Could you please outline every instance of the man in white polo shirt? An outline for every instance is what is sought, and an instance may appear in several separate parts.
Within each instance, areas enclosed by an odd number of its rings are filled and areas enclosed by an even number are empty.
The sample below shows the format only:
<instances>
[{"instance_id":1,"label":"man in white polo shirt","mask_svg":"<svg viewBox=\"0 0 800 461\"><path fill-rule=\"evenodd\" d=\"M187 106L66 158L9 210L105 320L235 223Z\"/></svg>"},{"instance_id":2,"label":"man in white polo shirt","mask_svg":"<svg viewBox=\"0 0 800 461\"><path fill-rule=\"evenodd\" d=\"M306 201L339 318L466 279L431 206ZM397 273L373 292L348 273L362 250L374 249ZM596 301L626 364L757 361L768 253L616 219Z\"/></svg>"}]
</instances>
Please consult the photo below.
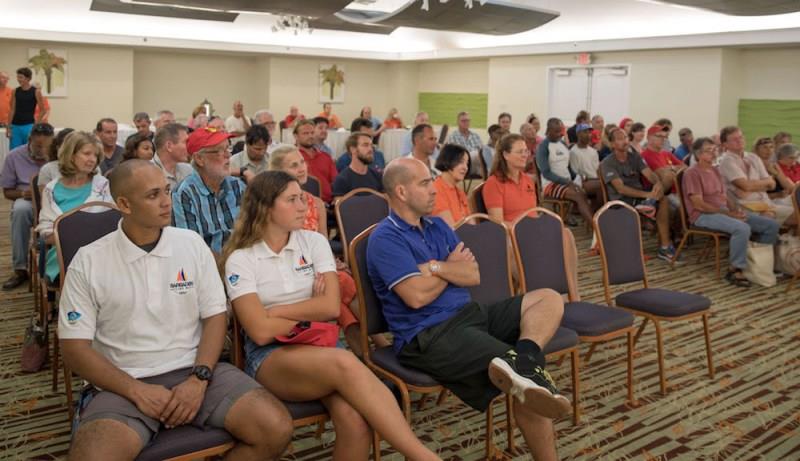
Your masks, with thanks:
<instances>
[{"instance_id":1,"label":"man in white polo shirt","mask_svg":"<svg viewBox=\"0 0 800 461\"><path fill-rule=\"evenodd\" d=\"M134 459L161 429L190 424L199 427L223 427L239 440L226 459L277 459L291 438L291 419L283 405L256 382L228 363L217 363L226 334L226 297L214 260L202 237L191 231L169 227L172 211L169 185L163 175L152 163L135 159L116 166L111 177L111 193L123 215L117 230L80 249L68 269L60 305L59 330L65 362L93 386L82 394L78 429L70 449L70 460Z\"/></svg>"}]
</instances>

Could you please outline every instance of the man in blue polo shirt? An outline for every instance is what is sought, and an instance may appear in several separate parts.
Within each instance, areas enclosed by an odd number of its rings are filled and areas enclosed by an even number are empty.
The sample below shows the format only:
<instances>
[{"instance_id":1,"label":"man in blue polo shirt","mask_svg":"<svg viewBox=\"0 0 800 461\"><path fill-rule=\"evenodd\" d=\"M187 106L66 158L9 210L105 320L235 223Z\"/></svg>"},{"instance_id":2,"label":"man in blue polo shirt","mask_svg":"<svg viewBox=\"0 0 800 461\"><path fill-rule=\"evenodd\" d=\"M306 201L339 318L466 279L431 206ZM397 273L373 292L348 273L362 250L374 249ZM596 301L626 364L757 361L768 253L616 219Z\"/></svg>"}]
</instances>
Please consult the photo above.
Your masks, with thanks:
<instances>
[{"instance_id":1,"label":"man in blue polo shirt","mask_svg":"<svg viewBox=\"0 0 800 461\"><path fill-rule=\"evenodd\" d=\"M470 251L442 219L428 216L433 209L436 191L428 168L421 161L411 158L402 158L391 161L384 173L383 182L391 207L390 215L380 223L370 237L367 252L368 272L383 306L384 314L395 340L394 347L402 364L424 371L476 410L484 411L501 391L515 396L515 415L534 458L538 460L557 460L552 419L570 412L569 400L557 393L554 383L546 371L543 349L558 327L563 311L563 302L558 294L549 289L537 290L487 306L472 302L466 287L480 284L478 265Z\"/></svg>"}]
</instances>

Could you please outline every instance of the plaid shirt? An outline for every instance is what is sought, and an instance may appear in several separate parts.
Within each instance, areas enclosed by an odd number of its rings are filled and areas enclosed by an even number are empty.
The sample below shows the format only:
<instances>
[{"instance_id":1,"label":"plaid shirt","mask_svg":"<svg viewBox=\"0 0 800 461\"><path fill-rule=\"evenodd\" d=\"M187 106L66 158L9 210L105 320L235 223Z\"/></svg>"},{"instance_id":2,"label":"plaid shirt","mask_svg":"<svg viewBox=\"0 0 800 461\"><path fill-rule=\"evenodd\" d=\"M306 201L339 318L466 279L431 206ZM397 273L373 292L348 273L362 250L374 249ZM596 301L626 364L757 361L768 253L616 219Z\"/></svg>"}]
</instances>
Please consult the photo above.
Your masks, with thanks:
<instances>
[{"instance_id":1,"label":"plaid shirt","mask_svg":"<svg viewBox=\"0 0 800 461\"><path fill-rule=\"evenodd\" d=\"M470 130L468 136L465 137L457 128L456 130L452 132L448 139L448 143L462 146L470 152L481 152L483 145L479 136L474 132Z\"/></svg>"},{"instance_id":2,"label":"plaid shirt","mask_svg":"<svg viewBox=\"0 0 800 461\"><path fill-rule=\"evenodd\" d=\"M240 179L228 176L223 181L216 195L205 185L197 172L193 172L190 176L183 180L173 194L173 219L176 227L188 229L196 232L201 235L213 252L219 254L231 233L240 208L241 200L246 186Z\"/></svg>"}]
</instances>

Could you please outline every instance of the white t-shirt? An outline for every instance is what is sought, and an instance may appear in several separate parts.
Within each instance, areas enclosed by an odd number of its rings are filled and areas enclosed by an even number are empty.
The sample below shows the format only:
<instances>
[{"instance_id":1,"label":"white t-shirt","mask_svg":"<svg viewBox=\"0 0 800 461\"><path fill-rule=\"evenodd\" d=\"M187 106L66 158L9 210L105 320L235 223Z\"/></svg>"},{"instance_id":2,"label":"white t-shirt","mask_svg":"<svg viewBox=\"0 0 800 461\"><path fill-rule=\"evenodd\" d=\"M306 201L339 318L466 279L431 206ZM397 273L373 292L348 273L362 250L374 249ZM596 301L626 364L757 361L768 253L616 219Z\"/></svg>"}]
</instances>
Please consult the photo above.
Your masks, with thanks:
<instances>
[{"instance_id":1,"label":"white t-shirt","mask_svg":"<svg viewBox=\"0 0 800 461\"><path fill-rule=\"evenodd\" d=\"M723 178L729 197L736 203L742 201L753 202L757 201L771 203L767 192L750 192L746 196L740 197L734 192L737 188L732 182L737 179L758 180L770 178L760 158L755 154L746 151L742 157L734 153L726 151L720 158L719 166L719 170Z\"/></svg>"},{"instance_id":2,"label":"white t-shirt","mask_svg":"<svg viewBox=\"0 0 800 461\"><path fill-rule=\"evenodd\" d=\"M225 266L225 280L228 296L231 300L250 293L256 293L261 303L267 308L271 306L294 303L306 300L312 297L313 286L316 273L336 272L336 264L328 242L321 234L313 231L299 230L292 232L286 246L277 254L262 241L250 247L234 251L229 257Z\"/></svg>"},{"instance_id":3,"label":"white t-shirt","mask_svg":"<svg viewBox=\"0 0 800 461\"><path fill-rule=\"evenodd\" d=\"M235 132L246 132L244 118L236 118L233 114L226 119L225 124L225 130L230 133ZM245 141L245 134L237 137L231 138L231 143L234 144L240 141Z\"/></svg>"},{"instance_id":4,"label":"white t-shirt","mask_svg":"<svg viewBox=\"0 0 800 461\"><path fill-rule=\"evenodd\" d=\"M552 173L563 178L571 178L569 170L570 152L566 145L561 142L550 142L548 146L549 150L548 161ZM542 177L542 188L543 188L552 183L543 176Z\"/></svg>"},{"instance_id":5,"label":"white t-shirt","mask_svg":"<svg viewBox=\"0 0 800 461\"><path fill-rule=\"evenodd\" d=\"M598 152L592 147L581 148L576 144L570 149L570 156L569 165L577 175L591 179L597 179L597 172L599 165L599 157Z\"/></svg>"},{"instance_id":6,"label":"white t-shirt","mask_svg":"<svg viewBox=\"0 0 800 461\"><path fill-rule=\"evenodd\" d=\"M84 339L92 341L92 347L117 367L136 378L150 377L194 365L202 330L202 320L227 311L225 293L211 252L201 237L192 231L170 227L164 228L158 244L149 254L129 240L121 228L80 249L69 266L60 303L58 332L61 339Z\"/></svg>"}]
</instances>

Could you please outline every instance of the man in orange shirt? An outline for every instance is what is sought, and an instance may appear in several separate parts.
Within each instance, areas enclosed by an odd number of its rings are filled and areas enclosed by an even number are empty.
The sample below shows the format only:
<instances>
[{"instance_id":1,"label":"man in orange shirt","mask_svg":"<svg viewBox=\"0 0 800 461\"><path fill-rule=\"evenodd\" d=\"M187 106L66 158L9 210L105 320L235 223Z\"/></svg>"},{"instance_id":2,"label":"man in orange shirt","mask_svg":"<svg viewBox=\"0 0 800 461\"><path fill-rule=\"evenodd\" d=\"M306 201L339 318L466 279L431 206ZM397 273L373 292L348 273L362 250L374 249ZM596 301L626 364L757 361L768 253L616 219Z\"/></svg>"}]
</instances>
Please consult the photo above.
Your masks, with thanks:
<instances>
[{"instance_id":1,"label":"man in orange shirt","mask_svg":"<svg viewBox=\"0 0 800 461\"><path fill-rule=\"evenodd\" d=\"M317 117L325 117L328 121L328 127L331 129L338 129L343 126L339 117L332 113L332 105L329 103L325 103L323 106L323 111Z\"/></svg>"},{"instance_id":2,"label":"man in orange shirt","mask_svg":"<svg viewBox=\"0 0 800 461\"><path fill-rule=\"evenodd\" d=\"M5 72L0 71L0 126L5 126L10 123L9 119L10 104L12 89L8 85L9 75Z\"/></svg>"},{"instance_id":3,"label":"man in orange shirt","mask_svg":"<svg viewBox=\"0 0 800 461\"><path fill-rule=\"evenodd\" d=\"M298 149L303 157L308 167L309 174L317 178L320 184L320 197L325 203L330 203L332 199L332 184L335 179L337 172L335 165L331 157L317 149L314 144L315 124L309 120L303 120L298 122L294 129L294 134Z\"/></svg>"}]
</instances>

